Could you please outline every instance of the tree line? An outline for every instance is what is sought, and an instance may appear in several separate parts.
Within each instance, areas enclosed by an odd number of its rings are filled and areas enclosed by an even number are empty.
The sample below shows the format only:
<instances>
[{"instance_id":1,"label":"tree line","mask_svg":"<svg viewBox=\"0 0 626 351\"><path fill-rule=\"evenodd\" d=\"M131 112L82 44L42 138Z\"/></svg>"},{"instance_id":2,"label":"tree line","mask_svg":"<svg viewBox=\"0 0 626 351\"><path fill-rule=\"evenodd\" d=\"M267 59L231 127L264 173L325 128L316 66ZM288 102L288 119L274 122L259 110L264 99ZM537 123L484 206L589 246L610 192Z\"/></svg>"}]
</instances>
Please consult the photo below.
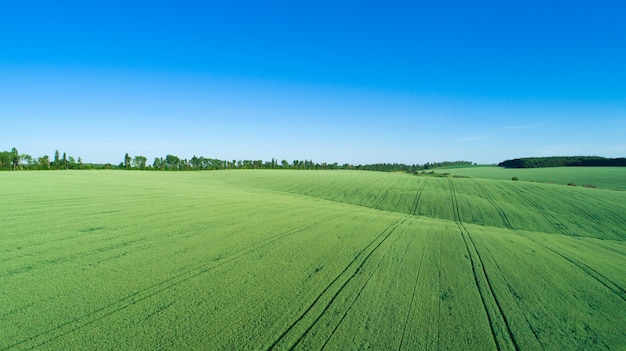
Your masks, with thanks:
<instances>
[{"instance_id":1,"label":"tree line","mask_svg":"<svg viewBox=\"0 0 626 351\"><path fill-rule=\"evenodd\" d=\"M535 168L550 167L573 166L611 166L626 167L626 158L608 158L596 156L556 156L554 157L538 157L520 158L504 161L498 164L498 166L508 168Z\"/></svg>"},{"instance_id":2,"label":"tree line","mask_svg":"<svg viewBox=\"0 0 626 351\"><path fill-rule=\"evenodd\" d=\"M212 158L208 158L201 156L194 156L189 159L182 159L174 155L169 154L164 157L159 157L155 158L151 165L146 163L147 159L143 156L137 156L131 157L128 153L124 157L124 161L119 164L117 168L128 169L142 169L180 171L193 170L250 169L297 169L301 170L340 169L365 170L391 172L398 171L409 172L453 165L470 165L473 163L468 161L463 161L427 163L423 165L415 164L410 165L399 163L384 163L360 165L332 163L317 163L312 160L298 160L288 161L283 159L279 162L277 159L273 158L269 161L257 160L223 160Z\"/></svg>"},{"instance_id":3,"label":"tree line","mask_svg":"<svg viewBox=\"0 0 626 351\"><path fill-rule=\"evenodd\" d=\"M156 157L151 165L146 164L147 159L143 156L136 156L132 157L127 153L117 168L128 169L143 169L176 171L197 170L247 169L288 169L311 170L327 170L339 169L364 170L390 172L402 171L405 172L415 172L428 169L447 166L472 165L473 163L469 161L447 161L443 162L427 163L422 165L416 164L409 165L401 163L384 163L360 165L332 163L317 163L312 160L294 160L290 162L284 159L279 162L277 159L273 158L269 161L257 160L223 160L211 158L193 156L191 159L182 159L174 155L167 154L165 157Z\"/></svg>"},{"instance_id":4,"label":"tree line","mask_svg":"<svg viewBox=\"0 0 626 351\"><path fill-rule=\"evenodd\" d=\"M107 165L83 164L81 157L76 158L72 156L68 156L65 152L61 154L57 149L52 160L47 154L37 158L27 154L20 154L16 148L12 148L12 150L0 152L0 170L43 170L52 169L56 170L63 169L87 169L101 166L103 167Z\"/></svg>"},{"instance_id":5,"label":"tree line","mask_svg":"<svg viewBox=\"0 0 626 351\"><path fill-rule=\"evenodd\" d=\"M151 164L144 155L136 155L132 156L126 153L119 165L106 164L84 163L80 157L69 156L56 150L52 159L47 154L40 157L33 157L27 154L21 154L14 148L10 151L0 152L0 170L52 170L75 169L111 169L134 170L175 171L212 170L237 169L284 169L307 170L339 169L362 170L390 172L414 172L447 166L473 165L471 161L449 161L420 164L383 163L360 165L332 163L318 163L311 160L278 160L273 157L270 161L256 160L223 160L195 155L188 159L169 154L164 157L155 157Z\"/></svg>"}]
</instances>

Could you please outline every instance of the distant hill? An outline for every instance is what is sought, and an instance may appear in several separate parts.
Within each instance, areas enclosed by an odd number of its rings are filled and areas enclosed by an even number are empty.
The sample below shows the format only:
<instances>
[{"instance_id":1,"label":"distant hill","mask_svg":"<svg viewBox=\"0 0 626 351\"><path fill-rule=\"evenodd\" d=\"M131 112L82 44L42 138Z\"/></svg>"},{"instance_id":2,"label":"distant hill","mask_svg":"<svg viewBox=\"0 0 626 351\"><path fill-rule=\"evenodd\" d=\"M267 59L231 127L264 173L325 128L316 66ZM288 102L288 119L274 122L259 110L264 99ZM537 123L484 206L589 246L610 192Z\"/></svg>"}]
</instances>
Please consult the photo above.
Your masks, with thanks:
<instances>
[{"instance_id":1,"label":"distant hill","mask_svg":"<svg viewBox=\"0 0 626 351\"><path fill-rule=\"evenodd\" d=\"M551 167L574 166L615 166L626 167L626 158L608 158L596 156L556 156L554 157L540 157L520 158L504 161L498 164L498 166L508 168L534 168Z\"/></svg>"}]
</instances>

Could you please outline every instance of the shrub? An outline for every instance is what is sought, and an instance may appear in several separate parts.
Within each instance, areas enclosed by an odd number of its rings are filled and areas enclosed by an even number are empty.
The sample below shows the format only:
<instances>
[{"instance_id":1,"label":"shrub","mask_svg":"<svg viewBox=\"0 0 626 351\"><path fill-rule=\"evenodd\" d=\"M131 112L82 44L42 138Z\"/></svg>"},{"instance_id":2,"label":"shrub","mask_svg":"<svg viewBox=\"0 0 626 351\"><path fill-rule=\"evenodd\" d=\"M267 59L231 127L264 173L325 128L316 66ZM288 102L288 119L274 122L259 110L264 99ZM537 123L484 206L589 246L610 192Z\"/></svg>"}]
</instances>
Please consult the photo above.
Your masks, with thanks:
<instances>
[{"instance_id":1,"label":"shrub","mask_svg":"<svg viewBox=\"0 0 626 351\"><path fill-rule=\"evenodd\" d=\"M518 181L518 177L515 176L513 177L512 178L513 181Z\"/></svg>"}]
</instances>

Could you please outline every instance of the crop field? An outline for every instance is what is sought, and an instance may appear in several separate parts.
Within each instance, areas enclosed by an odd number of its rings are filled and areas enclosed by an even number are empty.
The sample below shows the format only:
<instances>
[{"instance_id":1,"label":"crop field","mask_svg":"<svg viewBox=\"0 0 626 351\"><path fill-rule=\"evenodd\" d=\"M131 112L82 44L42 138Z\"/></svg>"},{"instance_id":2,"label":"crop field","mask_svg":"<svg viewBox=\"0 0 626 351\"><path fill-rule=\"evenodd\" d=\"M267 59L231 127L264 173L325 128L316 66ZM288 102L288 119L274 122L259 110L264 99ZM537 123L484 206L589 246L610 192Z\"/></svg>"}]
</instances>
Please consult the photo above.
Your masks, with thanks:
<instances>
[{"instance_id":1,"label":"crop field","mask_svg":"<svg viewBox=\"0 0 626 351\"><path fill-rule=\"evenodd\" d=\"M422 177L405 174L350 171L239 170L195 172L87 171L0 172L0 350L391 350L624 350L626 346L626 191L482 178Z\"/></svg>"},{"instance_id":2,"label":"crop field","mask_svg":"<svg viewBox=\"0 0 626 351\"><path fill-rule=\"evenodd\" d=\"M510 168L509 169L495 166L474 166L470 167L461 167L441 169L435 170L438 172L447 172L456 175L467 176L475 178L481 178L510 180L515 176L521 181L527 181L558 184L565 185L569 183L573 183L579 186L591 185L599 188L617 190L626 190L626 167L562 167L528 168L524 169Z\"/></svg>"}]
</instances>

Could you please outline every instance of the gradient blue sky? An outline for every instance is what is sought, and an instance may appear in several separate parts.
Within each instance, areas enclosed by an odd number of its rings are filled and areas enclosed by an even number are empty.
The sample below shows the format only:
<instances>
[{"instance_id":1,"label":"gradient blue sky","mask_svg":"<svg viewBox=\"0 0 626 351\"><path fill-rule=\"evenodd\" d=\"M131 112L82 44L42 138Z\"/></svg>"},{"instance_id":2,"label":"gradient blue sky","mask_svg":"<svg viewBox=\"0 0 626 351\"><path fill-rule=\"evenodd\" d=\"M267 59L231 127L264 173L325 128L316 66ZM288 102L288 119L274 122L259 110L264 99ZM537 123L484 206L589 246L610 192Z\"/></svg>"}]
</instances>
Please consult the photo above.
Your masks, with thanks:
<instances>
[{"instance_id":1,"label":"gradient blue sky","mask_svg":"<svg viewBox=\"0 0 626 351\"><path fill-rule=\"evenodd\" d=\"M121 162L125 153L153 158L170 153L186 159L194 155L223 159L311 159L317 162L364 163L390 162L415 163L461 159L481 163L494 163L514 157L558 155L626 156L626 1L377 1L0 1L0 150L17 149L34 156L52 155L56 149L89 162Z\"/></svg>"}]
</instances>

